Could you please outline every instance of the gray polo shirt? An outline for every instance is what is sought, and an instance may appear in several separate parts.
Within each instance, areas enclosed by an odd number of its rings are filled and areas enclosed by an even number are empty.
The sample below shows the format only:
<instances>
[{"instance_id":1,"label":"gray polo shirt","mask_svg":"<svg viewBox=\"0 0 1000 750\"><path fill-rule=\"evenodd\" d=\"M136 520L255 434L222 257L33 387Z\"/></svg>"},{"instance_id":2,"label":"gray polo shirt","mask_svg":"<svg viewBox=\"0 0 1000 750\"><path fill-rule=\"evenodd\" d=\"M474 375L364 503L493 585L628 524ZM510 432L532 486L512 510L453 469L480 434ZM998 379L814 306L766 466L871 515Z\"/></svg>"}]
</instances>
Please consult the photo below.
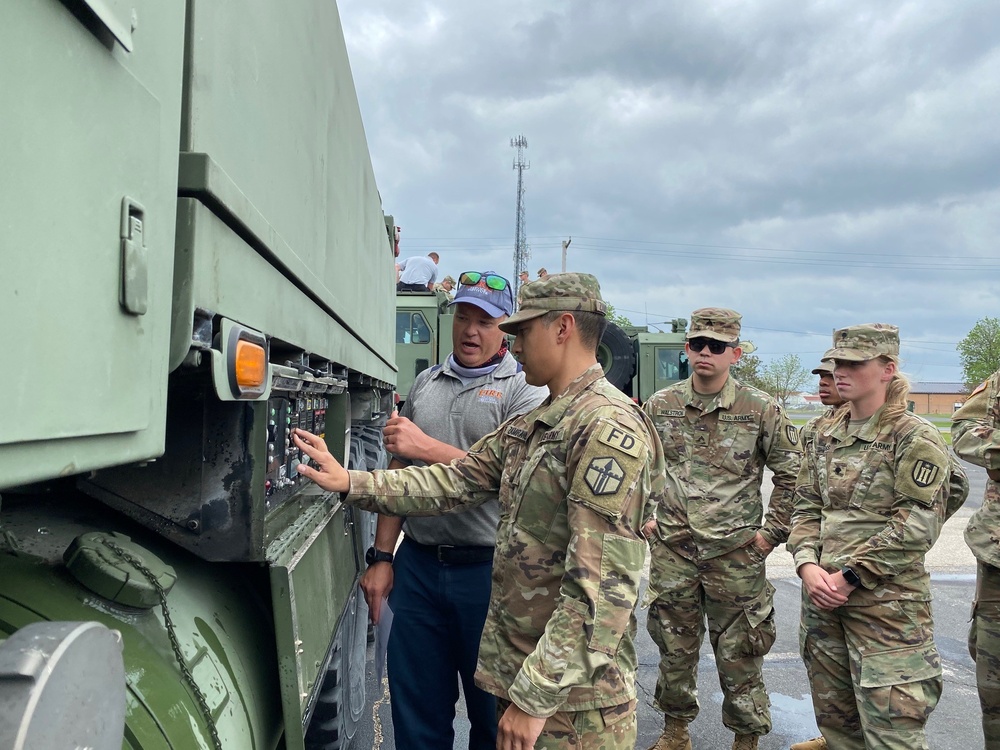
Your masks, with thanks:
<instances>
[{"instance_id":1,"label":"gray polo shirt","mask_svg":"<svg viewBox=\"0 0 1000 750\"><path fill-rule=\"evenodd\" d=\"M399 282L404 283L419 284L424 285L437 280L438 266L430 256L415 256L404 259L398 263L400 270Z\"/></svg>"},{"instance_id":2,"label":"gray polo shirt","mask_svg":"<svg viewBox=\"0 0 1000 750\"><path fill-rule=\"evenodd\" d=\"M465 450L506 421L531 410L548 396L547 388L528 385L513 356L508 353L491 374L465 382L454 373L447 363L421 372L415 380L400 415L409 418L427 435L445 443ZM430 545L494 546L499 518L499 501L495 498L468 510L435 517L412 517L405 520L403 528L405 534L418 543Z\"/></svg>"}]
</instances>

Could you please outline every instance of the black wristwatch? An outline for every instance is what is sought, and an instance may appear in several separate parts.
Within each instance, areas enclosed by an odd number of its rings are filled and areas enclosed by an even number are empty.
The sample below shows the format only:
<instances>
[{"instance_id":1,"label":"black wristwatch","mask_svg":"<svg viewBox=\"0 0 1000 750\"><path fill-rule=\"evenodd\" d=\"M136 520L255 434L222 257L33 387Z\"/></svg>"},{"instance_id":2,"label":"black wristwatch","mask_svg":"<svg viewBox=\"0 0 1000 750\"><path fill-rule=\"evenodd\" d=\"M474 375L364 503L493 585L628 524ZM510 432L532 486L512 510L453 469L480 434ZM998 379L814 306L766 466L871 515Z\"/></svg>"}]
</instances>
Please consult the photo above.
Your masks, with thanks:
<instances>
[{"instance_id":1,"label":"black wristwatch","mask_svg":"<svg viewBox=\"0 0 1000 750\"><path fill-rule=\"evenodd\" d=\"M852 586L856 587L860 587L862 583L860 576L850 567L844 566L841 572L846 582Z\"/></svg>"},{"instance_id":2,"label":"black wristwatch","mask_svg":"<svg viewBox=\"0 0 1000 750\"><path fill-rule=\"evenodd\" d=\"M393 562L394 556L392 552L387 552L379 550L372 546L367 551L365 555L365 563L369 566L377 562L387 562L391 564Z\"/></svg>"}]
</instances>

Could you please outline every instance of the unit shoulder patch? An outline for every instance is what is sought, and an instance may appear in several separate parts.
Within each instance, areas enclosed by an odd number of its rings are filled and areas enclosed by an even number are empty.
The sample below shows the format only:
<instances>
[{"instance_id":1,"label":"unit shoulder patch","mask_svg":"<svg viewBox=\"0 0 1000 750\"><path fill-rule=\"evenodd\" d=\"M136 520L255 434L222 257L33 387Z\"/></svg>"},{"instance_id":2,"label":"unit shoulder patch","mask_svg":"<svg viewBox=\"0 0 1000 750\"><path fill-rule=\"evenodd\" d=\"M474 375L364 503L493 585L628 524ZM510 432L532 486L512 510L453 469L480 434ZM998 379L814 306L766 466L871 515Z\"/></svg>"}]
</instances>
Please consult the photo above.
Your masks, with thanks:
<instances>
[{"instance_id":1,"label":"unit shoulder patch","mask_svg":"<svg viewBox=\"0 0 1000 750\"><path fill-rule=\"evenodd\" d=\"M585 469L584 480L594 495L609 495L614 494L620 489L624 476L624 472L620 464L612 457L605 456L592 458Z\"/></svg>"},{"instance_id":2,"label":"unit shoulder patch","mask_svg":"<svg viewBox=\"0 0 1000 750\"><path fill-rule=\"evenodd\" d=\"M791 445L797 445L799 437L799 432L797 428L792 424L785 424L785 430L786 436L788 440Z\"/></svg>"},{"instance_id":3,"label":"unit shoulder patch","mask_svg":"<svg viewBox=\"0 0 1000 750\"><path fill-rule=\"evenodd\" d=\"M921 459L916 461L911 471L911 475L914 482L917 486L923 488L931 486L934 482L941 470L939 466L926 460Z\"/></svg>"},{"instance_id":4,"label":"unit shoulder patch","mask_svg":"<svg viewBox=\"0 0 1000 750\"><path fill-rule=\"evenodd\" d=\"M899 463L896 476L896 486L898 491L926 505L932 505L942 485L949 476L949 463L947 455L941 447L926 439L918 438L910 443Z\"/></svg>"}]
</instances>

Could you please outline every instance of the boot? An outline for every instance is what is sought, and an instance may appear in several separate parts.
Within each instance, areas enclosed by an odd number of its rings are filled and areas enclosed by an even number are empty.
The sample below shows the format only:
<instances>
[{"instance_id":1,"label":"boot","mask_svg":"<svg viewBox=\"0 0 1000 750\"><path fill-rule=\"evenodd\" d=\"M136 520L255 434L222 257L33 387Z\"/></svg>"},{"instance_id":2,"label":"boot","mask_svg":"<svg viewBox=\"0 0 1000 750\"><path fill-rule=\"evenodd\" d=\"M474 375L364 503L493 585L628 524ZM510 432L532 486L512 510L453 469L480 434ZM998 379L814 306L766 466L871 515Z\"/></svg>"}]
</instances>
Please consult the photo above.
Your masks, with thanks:
<instances>
[{"instance_id":1,"label":"boot","mask_svg":"<svg viewBox=\"0 0 1000 750\"><path fill-rule=\"evenodd\" d=\"M732 746L732 750L757 750L758 746L759 736L755 735L736 735Z\"/></svg>"},{"instance_id":2,"label":"boot","mask_svg":"<svg viewBox=\"0 0 1000 750\"><path fill-rule=\"evenodd\" d=\"M827 750L828 746L824 737L819 737L813 739L793 744L790 748L790 750Z\"/></svg>"},{"instance_id":3,"label":"boot","mask_svg":"<svg viewBox=\"0 0 1000 750\"><path fill-rule=\"evenodd\" d=\"M649 750L692 750L692 746L688 730L688 722L669 716L665 716L665 727L663 732L654 745L649 748Z\"/></svg>"}]
</instances>

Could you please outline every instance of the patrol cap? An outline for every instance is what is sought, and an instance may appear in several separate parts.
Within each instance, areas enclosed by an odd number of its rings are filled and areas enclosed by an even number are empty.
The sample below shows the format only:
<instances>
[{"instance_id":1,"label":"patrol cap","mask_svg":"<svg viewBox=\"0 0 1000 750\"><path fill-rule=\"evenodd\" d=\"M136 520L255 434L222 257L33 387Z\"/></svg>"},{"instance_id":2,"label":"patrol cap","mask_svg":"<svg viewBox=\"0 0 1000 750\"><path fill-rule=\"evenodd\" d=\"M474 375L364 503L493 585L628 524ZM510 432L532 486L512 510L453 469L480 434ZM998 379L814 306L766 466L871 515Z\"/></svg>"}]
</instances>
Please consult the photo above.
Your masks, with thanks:
<instances>
[{"instance_id":1,"label":"patrol cap","mask_svg":"<svg viewBox=\"0 0 1000 750\"><path fill-rule=\"evenodd\" d=\"M485 311L488 315L494 318L509 316L513 311L513 297L510 283L504 278L507 282L503 290L495 290L487 287L484 281L480 281L477 285L471 285L464 283L458 286L454 298L448 305L450 307L460 303L466 303L474 305ZM500 276L492 271L484 271L482 275Z\"/></svg>"},{"instance_id":2,"label":"patrol cap","mask_svg":"<svg viewBox=\"0 0 1000 750\"><path fill-rule=\"evenodd\" d=\"M740 323L742 316L734 310L723 308L708 307L695 310L692 314L692 319L690 329L686 336L688 340L695 338L708 338L738 345L741 327Z\"/></svg>"},{"instance_id":3,"label":"patrol cap","mask_svg":"<svg viewBox=\"0 0 1000 750\"><path fill-rule=\"evenodd\" d=\"M520 307L518 311L498 326L506 333L516 333L518 325L522 322L536 318L552 311L585 311L605 315L607 307L601 296L599 283L596 277L590 274L578 273L559 273L543 278L522 287Z\"/></svg>"},{"instance_id":4,"label":"patrol cap","mask_svg":"<svg viewBox=\"0 0 1000 750\"><path fill-rule=\"evenodd\" d=\"M833 350L828 350L823 356L821 363L810 372L815 375L820 375L824 374L833 375L835 366L832 360L832 356L830 353ZM827 359L829 355L831 358Z\"/></svg>"},{"instance_id":5,"label":"patrol cap","mask_svg":"<svg viewBox=\"0 0 1000 750\"><path fill-rule=\"evenodd\" d=\"M867 361L882 356L899 356L899 335L897 326L881 323L869 323L838 329L833 333L833 348L824 353L823 360Z\"/></svg>"}]
</instances>

